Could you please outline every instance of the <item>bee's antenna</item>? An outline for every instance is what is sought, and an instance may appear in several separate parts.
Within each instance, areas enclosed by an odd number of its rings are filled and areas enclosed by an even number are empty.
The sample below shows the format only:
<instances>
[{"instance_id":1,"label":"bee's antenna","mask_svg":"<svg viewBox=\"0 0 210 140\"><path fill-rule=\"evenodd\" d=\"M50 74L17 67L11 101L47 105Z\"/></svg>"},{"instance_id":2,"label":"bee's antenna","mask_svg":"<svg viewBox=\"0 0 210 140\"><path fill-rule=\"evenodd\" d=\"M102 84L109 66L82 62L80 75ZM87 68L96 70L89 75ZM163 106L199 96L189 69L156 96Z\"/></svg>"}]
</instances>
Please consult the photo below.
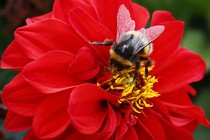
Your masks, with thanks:
<instances>
[{"instance_id":1,"label":"bee's antenna","mask_svg":"<svg viewBox=\"0 0 210 140\"><path fill-rule=\"evenodd\" d=\"M108 46L113 45L114 42L113 41L109 41L99 42L95 41L91 42L90 41L88 42L92 45L101 45Z\"/></svg>"}]
</instances>

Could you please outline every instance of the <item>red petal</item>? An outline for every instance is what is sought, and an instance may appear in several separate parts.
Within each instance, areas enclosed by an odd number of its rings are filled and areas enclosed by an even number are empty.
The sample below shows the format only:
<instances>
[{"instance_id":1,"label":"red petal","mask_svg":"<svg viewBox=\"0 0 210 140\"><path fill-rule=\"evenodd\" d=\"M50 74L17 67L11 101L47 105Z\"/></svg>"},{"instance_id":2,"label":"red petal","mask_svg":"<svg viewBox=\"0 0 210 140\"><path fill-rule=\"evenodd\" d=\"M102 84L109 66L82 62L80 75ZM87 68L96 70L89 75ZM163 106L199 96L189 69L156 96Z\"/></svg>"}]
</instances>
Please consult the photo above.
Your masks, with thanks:
<instances>
[{"instance_id":1,"label":"red petal","mask_svg":"<svg viewBox=\"0 0 210 140\"><path fill-rule=\"evenodd\" d=\"M166 138L164 139L169 140L193 140L193 138L192 134L187 131L184 129L180 127L175 126L171 123L158 116L156 117L159 117L159 120L162 125L163 128L165 133Z\"/></svg>"},{"instance_id":2,"label":"red petal","mask_svg":"<svg viewBox=\"0 0 210 140\"><path fill-rule=\"evenodd\" d=\"M136 24L136 30L140 30L138 29L143 28L145 27L150 16L150 15L147 9L140 5L135 3L132 3L134 13L133 11L133 13L135 17L134 19Z\"/></svg>"},{"instance_id":3,"label":"red petal","mask_svg":"<svg viewBox=\"0 0 210 140\"><path fill-rule=\"evenodd\" d=\"M104 1L94 0L92 1L93 5L94 8L96 12L97 10L97 14L101 23L105 26L111 31L114 36L112 37L115 37L110 39L114 39L113 41L115 40L116 34L116 27L117 13L119 6L118 2L117 0L113 1L109 0ZM103 37L101 41L104 41L104 39ZM96 41L95 39L94 41ZM113 8L110 8L111 7ZM108 9L110 10L107 10Z\"/></svg>"},{"instance_id":4,"label":"red petal","mask_svg":"<svg viewBox=\"0 0 210 140\"><path fill-rule=\"evenodd\" d=\"M50 12L48 13L40 16L29 18L27 18L26 21L27 24L31 24L38 21L42 20L46 18L52 18L52 12Z\"/></svg>"},{"instance_id":5,"label":"red petal","mask_svg":"<svg viewBox=\"0 0 210 140\"><path fill-rule=\"evenodd\" d=\"M90 16L84 11L78 8L74 8L70 13L69 20L71 24L75 30L86 42L99 41L103 42L104 41L107 39L109 40L113 40L113 34L103 25ZM96 46L96 48L95 49L99 51L100 54L99 59L102 55L102 62L104 58L108 63L109 54L109 50L110 48L106 46Z\"/></svg>"},{"instance_id":6,"label":"red petal","mask_svg":"<svg viewBox=\"0 0 210 140\"><path fill-rule=\"evenodd\" d=\"M108 139L106 140L110 139L110 136L114 133L116 126L116 118L115 113L113 109L112 110L111 107L108 103L108 108L109 108L111 109L108 109L107 115L105 121L107 121L103 124L105 124L102 130L95 133L89 135L83 134L78 131L74 129L69 130L69 132L67 129L67 133L71 132L67 139L70 140L74 139L81 140L93 140Z\"/></svg>"},{"instance_id":7,"label":"red petal","mask_svg":"<svg viewBox=\"0 0 210 140\"><path fill-rule=\"evenodd\" d=\"M80 83L77 79L73 78L68 75L68 69L70 64L73 60L75 56L67 52L61 51L53 51L43 55L43 56L33 62L28 64L23 70L23 75L24 79L34 87L40 91L46 93L52 93L67 89Z\"/></svg>"},{"instance_id":8,"label":"red petal","mask_svg":"<svg viewBox=\"0 0 210 140\"><path fill-rule=\"evenodd\" d=\"M125 120L122 120L116 131L116 139L122 139L124 135L128 130L128 126L127 125L124 121Z\"/></svg>"},{"instance_id":9,"label":"red petal","mask_svg":"<svg viewBox=\"0 0 210 140\"><path fill-rule=\"evenodd\" d=\"M66 139L67 135L61 135L61 136L48 139L43 139L37 138L37 137L31 129L28 133L27 132L23 139L24 140L65 140L63 139L68 140Z\"/></svg>"},{"instance_id":10,"label":"red petal","mask_svg":"<svg viewBox=\"0 0 210 140\"><path fill-rule=\"evenodd\" d=\"M27 56L22 48L23 47L22 44L21 44L15 39L7 48L4 52L2 56L1 64L1 68L5 69L20 70L28 63L32 61L34 59L32 59Z\"/></svg>"},{"instance_id":11,"label":"red petal","mask_svg":"<svg viewBox=\"0 0 210 140\"><path fill-rule=\"evenodd\" d=\"M196 89L194 88L190 85L186 85L184 88L187 92L193 96L195 96L197 93Z\"/></svg>"},{"instance_id":12,"label":"red petal","mask_svg":"<svg viewBox=\"0 0 210 140\"><path fill-rule=\"evenodd\" d=\"M85 47L87 48L84 48L80 49L78 54L77 54L75 58L72 62L69 67L69 72L72 76L76 76L79 79L84 80L88 80L94 77L98 73L100 68L95 57L94 57L89 48Z\"/></svg>"},{"instance_id":13,"label":"red petal","mask_svg":"<svg viewBox=\"0 0 210 140\"><path fill-rule=\"evenodd\" d=\"M131 5L131 1L129 0L114 0L116 1L111 0L101 1L97 0L93 0L92 3L95 10L96 11L99 18L100 22L108 28L112 33L114 38L112 38L110 39L114 39L113 42L116 39L116 34L117 28L116 30L117 13L119 8L121 4L123 4L128 8L131 13L132 18L134 18L133 14L133 10ZM103 41L105 40L100 40Z\"/></svg>"},{"instance_id":14,"label":"red petal","mask_svg":"<svg viewBox=\"0 0 210 140\"><path fill-rule=\"evenodd\" d=\"M162 94L159 98L160 100L164 102L169 103L180 105L191 106L193 106L193 104L187 92L184 88L168 93Z\"/></svg>"},{"instance_id":15,"label":"red petal","mask_svg":"<svg viewBox=\"0 0 210 140\"><path fill-rule=\"evenodd\" d=\"M99 133L89 134L89 135L81 133L78 131L74 129L70 129L72 130L69 130L68 135L69 136L65 137L65 140L109 140L106 138L108 133Z\"/></svg>"},{"instance_id":16,"label":"red petal","mask_svg":"<svg viewBox=\"0 0 210 140\"><path fill-rule=\"evenodd\" d=\"M102 41L102 43L105 39L109 39L113 40L113 36L112 34L105 26L98 22L90 16L84 11L82 9L76 8L70 12L69 20L71 24L74 28L77 33L85 40L88 42L91 41Z\"/></svg>"},{"instance_id":17,"label":"red petal","mask_svg":"<svg viewBox=\"0 0 210 140\"><path fill-rule=\"evenodd\" d=\"M197 120L193 118L192 119L186 118L175 117L171 117L171 119L174 125L175 124L177 126L181 127L187 130L192 133L193 133L196 128L197 128L198 124L198 120Z\"/></svg>"},{"instance_id":18,"label":"red petal","mask_svg":"<svg viewBox=\"0 0 210 140\"><path fill-rule=\"evenodd\" d=\"M155 113L160 116L164 118L166 120L170 121L170 115L167 108L161 101L159 98L160 98L161 98L162 94L160 97L159 96L157 100L157 98L154 98L150 100L153 104L154 105L152 109L154 112Z\"/></svg>"},{"instance_id":19,"label":"red petal","mask_svg":"<svg viewBox=\"0 0 210 140\"><path fill-rule=\"evenodd\" d=\"M59 20L53 19L45 19L40 21L17 29L15 35L16 40L21 44L25 44L21 47L29 58L36 59L40 57L43 54L49 51L54 50L64 50L73 53L77 52L79 48L83 46L85 44L75 36L72 32L72 30L69 25Z\"/></svg>"},{"instance_id":20,"label":"red petal","mask_svg":"<svg viewBox=\"0 0 210 140\"><path fill-rule=\"evenodd\" d=\"M129 140L127 139L135 140L139 140L139 139L135 130L133 127L134 126L129 125L128 128L128 130L123 137L123 140Z\"/></svg>"},{"instance_id":21,"label":"red petal","mask_svg":"<svg viewBox=\"0 0 210 140\"><path fill-rule=\"evenodd\" d=\"M156 117L157 115L153 116L155 115L152 113L147 114L146 116L142 115L141 116L139 119L139 122L137 123L141 124L142 127L144 127L148 134L152 136L154 140L164 140L165 138L165 133L162 127L162 125Z\"/></svg>"},{"instance_id":22,"label":"red petal","mask_svg":"<svg viewBox=\"0 0 210 140\"><path fill-rule=\"evenodd\" d=\"M170 22L163 24L165 27L165 28L164 32L154 41L153 46L154 51L153 52L151 56L152 61L153 59L156 67L152 72L154 74L160 71L166 67L172 62L170 61L166 61L172 59L176 56L173 55L179 47L182 37L184 29L184 25L183 22L177 21L172 21L174 22Z\"/></svg>"},{"instance_id":23,"label":"red petal","mask_svg":"<svg viewBox=\"0 0 210 140\"><path fill-rule=\"evenodd\" d=\"M210 122L208 121L202 108L201 108L197 106L185 106L174 104L168 103L164 103L172 113L176 114L176 117L178 114L178 117L183 118L183 117L186 118L190 118L188 119L193 120L195 119L199 121L199 123L200 123L205 126L209 127L210 126ZM178 113L177 111L178 109Z\"/></svg>"},{"instance_id":24,"label":"red petal","mask_svg":"<svg viewBox=\"0 0 210 140\"><path fill-rule=\"evenodd\" d=\"M68 15L70 11L74 8L78 8L85 9L86 12L93 17L97 19L96 17L97 17L95 12L91 4L91 1L77 0L76 1L72 0L55 0L53 7L53 17L58 18L56 19L60 19L66 22L68 22Z\"/></svg>"},{"instance_id":25,"label":"red petal","mask_svg":"<svg viewBox=\"0 0 210 140\"><path fill-rule=\"evenodd\" d=\"M165 60L166 61L170 62L170 63L167 67L157 74L155 75L158 79L158 83L154 85L154 89L160 93L162 94L164 93L173 91L185 86L192 82L194 82L200 80L203 76L205 72L206 67L205 63L202 58L198 55L191 52L186 49L182 48L178 49L171 59Z\"/></svg>"},{"instance_id":26,"label":"red petal","mask_svg":"<svg viewBox=\"0 0 210 140\"><path fill-rule=\"evenodd\" d=\"M146 126L143 125L139 123L137 123L134 127L137 135L139 136L137 137L141 140L155 140L151 133L149 131L146 127Z\"/></svg>"},{"instance_id":27,"label":"red petal","mask_svg":"<svg viewBox=\"0 0 210 140\"><path fill-rule=\"evenodd\" d=\"M24 140L41 140L35 136L33 132L34 131L30 131L28 132L27 132L23 139Z\"/></svg>"},{"instance_id":28,"label":"red petal","mask_svg":"<svg viewBox=\"0 0 210 140\"><path fill-rule=\"evenodd\" d=\"M40 21L17 29L15 36L15 39L11 45L7 48L2 57L1 66L3 68L5 68L19 70L34 59L36 59L40 57L40 56L48 51L55 50L65 50L73 53L77 52L80 47L84 45L83 41L78 39L72 32L73 32L71 27L65 23L61 21L54 19L45 19Z\"/></svg>"},{"instance_id":29,"label":"red petal","mask_svg":"<svg viewBox=\"0 0 210 140\"><path fill-rule=\"evenodd\" d=\"M115 133L116 133L116 135L115 139L120 140L126 140L130 139L134 140L138 140L138 137L134 128L132 127L134 126L129 125L128 126L124 120L122 120Z\"/></svg>"},{"instance_id":30,"label":"red petal","mask_svg":"<svg viewBox=\"0 0 210 140\"><path fill-rule=\"evenodd\" d=\"M110 104L108 104L108 107L105 125L101 133L100 131L99 134L102 133L100 134L105 134L104 138L108 138L107 139L111 137L111 136L114 132L117 126L117 120L116 115Z\"/></svg>"},{"instance_id":31,"label":"red petal","mask_svg":"<svg viewBox=\"0 0 210 140\"><path fill-rule=\"evenodd\" d=\"M57 136L60 134L62 134L69 125L71 120L69 115L67 111L68 103L69 99L70 91L64 91L66 92L52 94L47 97L40 105L39 108L38 108L33 121L33 127L32 127L37 137L42 138L52 138Z\"/></svg>"},{"instance_id":32,"label":"red petal","mask_svg":"<svg viewBox=\"0 0 210 140\"><path fill-rule=\"evenodd\" d=\"M155 11L152 16L152 20L151 24L152 26L160 24L166 22L171 21L175 21L175 19L171 13L167 11Z\"/></svg>"},{"instance_id":33,"label":"red petal","mask_svg":"<svg viewBox=\"0 0 210 140\"><path fill-rule=\"evenodd\" d=\"M16 132L25 130L30 128L32 124L32 119L34 118L30 117L28 117L17 115L19 114L13 113L13 112L9 110L7 113L7 114L4 125L5 125L5 129L8 131Z\"/></svg>"},{"instance_id":34,"label":"red petal","mask_svg":"<svg viewBox=\"0 0 210 140\"><path fill-rule=\"evenodd\" d=\"M102 125L105 120L107 113L107 109L111 109L112 108L107 108L107 104L106 99L108 98L112 98L112 95L106 92L97 86L95 85L88 84L84 84L77 87L72 91L69 103L69 107L68 109L71 116L73 125L78 129L81 133L90 134L94 133L100 129Z\"/></svg>"},{"instance_id":35,"label":"red petal","mask_svg":"<svg viewBox=\"0 0 210 140\"><path fill-rule=\"evenodd\" d=\"M2 99L5 105L11 110L16 113L20 115L27 116L32 116L34 115L39 104L45 96L45 95L39 92L35 89L29 86L22 77L21 73L20 75L19 73L9 84L5 86L4 91L3 89Z\"/></svg>"},{"instance_id":36,"label":"red petal","mask_svg":"<svg viewBox=\"0 0 210 140\"><path fill-rule=\"evenodd\" d=\"M60 135L56 137L44 139L39 138L34 134L33 130L31 130L25 135L23 140L72 140L72 139L68 137L73 133L75 133L75 129L71 126L69 127L64 131L66 132L64 132ZM77 139L78 140L79 140L78 136ZM85 140L83 139L82 139L80 140Z\"/></svg>"}]
</instances>

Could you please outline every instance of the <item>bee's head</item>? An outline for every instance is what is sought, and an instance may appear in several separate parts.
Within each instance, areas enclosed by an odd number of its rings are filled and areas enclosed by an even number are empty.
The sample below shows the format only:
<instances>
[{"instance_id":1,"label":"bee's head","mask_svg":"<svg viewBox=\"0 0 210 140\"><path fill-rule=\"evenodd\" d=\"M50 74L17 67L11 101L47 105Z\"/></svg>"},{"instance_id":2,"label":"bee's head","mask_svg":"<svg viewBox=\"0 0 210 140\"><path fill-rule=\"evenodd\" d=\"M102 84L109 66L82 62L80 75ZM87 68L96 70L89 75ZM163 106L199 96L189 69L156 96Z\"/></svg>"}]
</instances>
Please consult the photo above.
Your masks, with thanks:
<instances>
[{"instance_id":1,"label":"bee's head","mask_svg":"<svg viewBox=\"0 0 210 140\"><path fill-rule=\"evenodd\" d=\"M133 45L132 40L134 36L132 34L128 33L124 35L119 42L116 43L112 46L112 50L117 54L123 58L128 60L132 58L134 50L135 49Z\"/></svg>"}]
</instances>

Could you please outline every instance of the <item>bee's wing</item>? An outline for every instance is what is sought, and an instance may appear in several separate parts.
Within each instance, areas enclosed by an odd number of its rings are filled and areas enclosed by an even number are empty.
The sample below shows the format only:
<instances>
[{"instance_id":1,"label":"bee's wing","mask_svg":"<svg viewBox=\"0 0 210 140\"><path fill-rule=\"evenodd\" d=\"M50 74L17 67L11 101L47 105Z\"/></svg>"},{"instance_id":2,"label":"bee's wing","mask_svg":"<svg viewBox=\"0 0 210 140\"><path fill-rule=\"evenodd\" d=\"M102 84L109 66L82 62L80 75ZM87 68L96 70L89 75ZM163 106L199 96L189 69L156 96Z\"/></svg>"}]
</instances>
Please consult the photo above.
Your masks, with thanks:
<instances>
[{"instance_id":1,"label":"bee's wing","mask_svg":"<svg viewBox=\"0 0 210 140\"><path fill-rule=\"evenodd\" d=\"M158 26L153 26L149 28L145 29L146 28L142 28L138 31L144 36L141 36L141 38L137 43L135 46L137 47L134 53L134 55L138 54L142 49L151 43L162 34L165 29L165 27L161 25L156 25ZM144 40L144 41L141 41L141 39ZM146 39L148 41L145 41Z\"/></svg>"},{"instance_id":2,"label":"bee's wing","mask_svg":"<svg viewBox=\"0 0 210 140\"><path fill-rule=\"evenodd\" d=\"M146 28L142 28L138 31L146 37L146 38L150 40L150 42L154 41L156 38L160 36L160 34L162 34L165 28L164 26L160 25L156 26L153 26L149 28L145 29Z\"/></svg>"},{"instance_id":3,"label":"bee's wing","mask_svg":"<svg viewBox=\"0 0 210 140\"><path fill-rule=\"evenodd\" d=\"M119 8L117 15L117 31L116 42L118 42L126 32L131 31L133 31L135 28L135 21L131 19L130 13L128 9L126 8L124 4L122 4Z\"/></svg>"}]
</instances>

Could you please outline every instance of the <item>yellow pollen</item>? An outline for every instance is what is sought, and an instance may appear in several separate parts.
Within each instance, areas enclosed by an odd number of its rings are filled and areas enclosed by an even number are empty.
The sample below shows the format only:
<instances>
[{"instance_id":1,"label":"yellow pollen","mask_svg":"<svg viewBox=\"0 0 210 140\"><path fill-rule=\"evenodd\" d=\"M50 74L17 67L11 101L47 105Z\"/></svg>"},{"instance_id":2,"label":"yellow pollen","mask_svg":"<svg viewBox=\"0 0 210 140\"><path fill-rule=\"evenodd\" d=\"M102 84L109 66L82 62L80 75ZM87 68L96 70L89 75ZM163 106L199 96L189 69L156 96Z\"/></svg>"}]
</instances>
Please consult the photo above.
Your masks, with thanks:
<instances>
[{"instance_id":1,"label":"yellow pollen","mask_svg":"<svg viewBox=\"0 0 210 140\"><path fill-rule=\"evenodd\" d=\"M153 90L153 86L158 80L154 77L156 76L147 75L149 76L145 77L145 67L143 66L142 65L138 72L138 77L134 80L135 67L132 67L129 69L124 70L119 72L120 71L112 71L112 77L109 79L101 83L97 83L97 85L103 88L107 91L113 92L117 91L117 92L121 93L121 97L119 98L118 103L124 105L129 105L135 113L143 113L144 108L149 108L153 107L153 105L149 99L154 98L159 96L161 95L157 92ZM148 68L148 72L152 70L154 66L152 66Z\"/></svg>"}]
</instances>

